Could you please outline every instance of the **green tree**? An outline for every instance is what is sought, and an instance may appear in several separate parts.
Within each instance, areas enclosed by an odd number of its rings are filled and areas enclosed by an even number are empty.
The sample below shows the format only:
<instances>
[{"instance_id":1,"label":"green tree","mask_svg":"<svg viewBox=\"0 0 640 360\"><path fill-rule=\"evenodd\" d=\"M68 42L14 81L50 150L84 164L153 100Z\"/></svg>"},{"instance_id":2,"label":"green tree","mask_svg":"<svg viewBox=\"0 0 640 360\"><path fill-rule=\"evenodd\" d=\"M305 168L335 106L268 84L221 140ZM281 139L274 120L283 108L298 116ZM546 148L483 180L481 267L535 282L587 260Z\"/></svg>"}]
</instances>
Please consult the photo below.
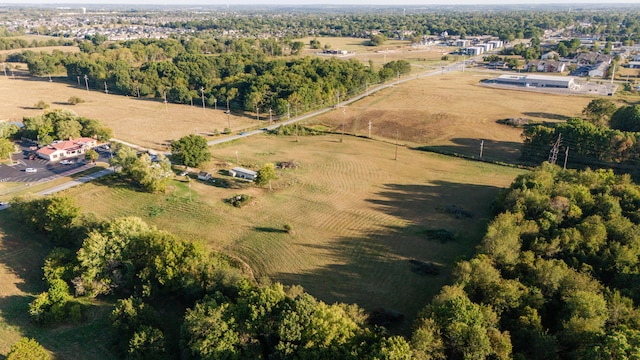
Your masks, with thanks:
<instances>
[{"instance_id":1,"label":"green tree","mask_svg":"<svg viewBox=\"0 0 640 360\"><path fill-rule=\"evenodd\" d=\"M583 110L582 113L588 121L596 125L601 126L606 126L609 122L610 118L617 109L616 105L611 100L602 98L598 98L591 101L589 103Z\"/></svg>"},{"instance_id":2,"label":"green tree","mask_svg":"<svg viewBox=\"0 0 640 360\"><path fill-rule=\"evenodd\" d=\"M379 46L383 44L385 40L385 38L384 36L380 34L375 34L377 35L372 35L370 38L370 45L373 46Z\"/></svg>"},{"instance_id":3,"label":"green tree","mask_svg":"<svg viewBox=\"0 0 640 360\"><path fill-rule=\"evenodd\" d=\"M640 105L634 105L630 106L624 106L616 110L611 116L609 124L611 128L623 131L636 132L640 132Z\"/></svg>"},{"instance_id":4,"label":"green tree","mask_svg":"<svg viewBox=\"0 0 640 360\"><path fill-rule=\"evenodd\" d=\"M271 187L271 180L276 179L275 165L272 163L267 163L259 170L258 170L255 182L257 185L262 186L269 184Z\"/></svg>"},{"instance_id":5,"label":"green tree","mask_svg":"<svg viewBox=\"0 0 640 360\"><path fill-rule=\"evenodd\" d=\"M99 157L99 155L97 151L93 149L90 149L86 151L85 155L85 159L86 159L94 163Z\"/></svg>"},{"instance_id":6,"label":"green tree","mask_svg":"<svg viewBox=\"0 0 640 360\"><path fill-rule=\"evenodd\" d=\"M179 140L171 142L172 156L177 163L185 165L189 167L197 167L210 160L211 156L208 147L206 139L201 136L192 134L181 138Z\"/></svg>"},{"instance_id":7,"label":"green tree","mask_svg":"<svg viewBox=\"0 0 640 360\"><path fill-rule=\"evenodd\" d=\"M8 360L48 360L52 358L47 351L34 339L25 337L23 337L16 343L12 345L6 358Z\"/></svg>"},{"instance_id":8,"label":"green tree","mask_svg":"<svg viewBox=\"0 0 640 360\"><path fill-rule=\"evenodd\" d=\"M12 141L5 138L0 138L0 158L9 158L9 156L15 152L15 145Z\"/></svg>"}]
</instances>

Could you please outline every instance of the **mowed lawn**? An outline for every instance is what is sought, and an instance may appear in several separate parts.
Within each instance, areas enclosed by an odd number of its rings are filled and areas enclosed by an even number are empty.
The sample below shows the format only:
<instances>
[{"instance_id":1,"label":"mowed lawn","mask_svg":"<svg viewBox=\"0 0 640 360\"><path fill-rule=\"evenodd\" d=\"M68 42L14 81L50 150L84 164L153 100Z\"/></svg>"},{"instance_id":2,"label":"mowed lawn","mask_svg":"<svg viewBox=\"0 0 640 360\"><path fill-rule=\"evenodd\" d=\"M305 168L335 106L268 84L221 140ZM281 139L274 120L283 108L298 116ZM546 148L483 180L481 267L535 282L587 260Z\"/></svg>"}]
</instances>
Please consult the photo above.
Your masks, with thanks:
<instances>
[{"instance_id":1,"label":"mowed lawn","mask_svg":"<svg viewBox=\"0 0 640 360\"><path fill-rule=\"evenodd\" d=\"M331 303L337 301L356 303L369 310L379 307L401 311L407 317L402 329L407 330L416 314L449 279L451 267L456 259L472 254L492 215L488 208L500 189L508 185L522 170L457 159L400 147L395 161L395 145L347 136L341 144L337 135L294 138L263 135L212 148L215 159L206 168L215 174L216 184L191 180L191 202L187 182L175 181L166 195L152 195L134 191L118 184L99 182L70 190L66 193L76 198L83 210L108 218L130 215L141 216L147 221L189 240L205 242L211 249L228 253L249 265L258 280L264 277L290 285L299 284L316 297ZM272 190L230 180L221 170L236 166L236 158L244 166L256 169L266 162L292 161L300 165L297 169L278 170L279 178L272 183ZM442 273L436 277L413 273L411 259L433 262L442 266ZM235 208L222 201L236 194L250 194L254 199L243 208ZM455 240L444 242L429 238L425 232L442 228L455 234ZM471 218L457 218L445 209L459 206L473 214ZM287 223L294 231L288 234L282 229ZM227 180L227 188L219 185Z\"/></svg>"},{"instance_id":2,"label":"mowed lawn","mask_svg":"<svg viewBox=\"0 0 640 360\"><path fill-rule=\"evenodd\" d=\"M99 120L114 130L114 136L119 139L152 149L165 150L170 140L175 140L189 134L197 133L213 140L212 135L215 129L220 132L230 124L233 131L259 125L255 119L232 113L230 117L225 114L226 104L218 104L217 110L210 108L204 109L200 106L195 106L172 104L163 104L161 101L116 95L108 95L98 89L85 90L84 84L80 87L75 84L67 83L65 79L55 77L53 82L49 82L47 77L5 77L0 74L0 93L4 95L0 105L0 120L8 120L19 121L23 118L42 114L43 110L33 108L34 104L41 100L49 104L52 109L59 108L70 109L79 115ZM72 106L66 102L73 96L79 97L86 102Z\"/></svg>"},{"instance_id":3,"label":"mowed lawn","mask_svg":"<svg viewBox=\"0 0 640 360\"><path fill-rule=\"evenodd\" d=\"M527 118L537 122L553 121L581 116L582 109L596 97L559 95L525 91L488 88L480 85L481 80L499 76L495 73L466 71L440 74L403 83L373 94L341 110L333 111L312 120L332 127L334 131L341 131L344 122L345 131L357 135L368 136L370 123L372 137L395 141L396 136L413 146L430 146L443 151L478 157L481 141L485 141L483 158L497 161L516 162L520 154L522 130L497 123L497 120L509 118Z\"/></svg>"}]
</instances>

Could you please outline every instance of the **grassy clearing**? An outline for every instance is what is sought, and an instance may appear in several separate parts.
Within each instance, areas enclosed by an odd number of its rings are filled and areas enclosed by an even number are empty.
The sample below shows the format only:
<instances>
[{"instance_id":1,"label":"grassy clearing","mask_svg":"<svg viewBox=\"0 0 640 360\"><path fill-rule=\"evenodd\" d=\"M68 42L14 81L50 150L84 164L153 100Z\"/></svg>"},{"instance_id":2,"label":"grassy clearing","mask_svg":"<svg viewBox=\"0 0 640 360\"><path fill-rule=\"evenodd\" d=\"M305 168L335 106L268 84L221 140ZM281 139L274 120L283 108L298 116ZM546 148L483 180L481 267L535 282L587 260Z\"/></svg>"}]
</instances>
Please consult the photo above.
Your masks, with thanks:
<instances>
[{"instance_id":1,"label":"grassy clearing","mask_svg":"<svg viewBox=\"0 0 640 360\"><path fill-rule=\"evenodd\" d=\"M13 79L0 76L0 91L3 95L3 100L0 104L0 120L22 120L23 117L39 115L43 111L32 107L39 99L51 104L51 108L66 108L86 117L97 119L113 129L115 137L145 147L161 150L165 150L169 141L196 132L212 140L214 130L222 131L228 124L228 117L220 106L217 110L185 105L167 104L157 101L117 95L107 95L102 92L93 90L88 92L74 84L65 83L66 79L56 79L52 82L48 82L48 77L39 78L31 77L19 77ZM232 114L230 118L231 128L234 132L257 124L257 120ZM77 96L86 102L71 106L66 102L72 96Z\"/></svg>"},{"instance_id":2,"label":"grassy clearing","mask_svg":"<svg viewBox=\"0 0 640 360\"><path fill-rule=\"evenodd\" d=\"M398 85L374 94L347 107L343 118L342 112L334 111L314 119L312 123L320 123L330 126L336 131L340 131L344 119L346 132L367 137L369 120L372 126L371 137L395 141L396 130L400 140L414 146L432 146L442 151L459 153L468 156L479 156L480 142L484 139L484 157L491 160L510 162L518 161L522 130L497 124L496 120L514 117L523 117L542 122L579 116L582 110L594 97L584 96L563 96L522 91L486 88L479 85L479 80L496 76L491 73L466 71L426 77Z\"/></svg>"},{"instance_id":3,"label":"grassy clearing","mask_svg":"<svg viewBox=\"0 0 640 360\"><path fill-rule=\"evenodd\" d=\"M522 171L401 148L395 161L395 146L386 143L350 137L340 143L337 136L302 137L300 143L289 137L261 136L214 148L215 160L206 167L215 174L216 183L191 180L191 202L187 182L175 181L167 194L155 195L138 192L110 179L68 190L68 194L76 198L84 210L109 218L135 214L188 240L203 241L212 249L225 252L244 261L252 267L257 278L264 276L289 284L301 284L312 294L327 302L341 301L359 304L369 310L380 306L401 311L408 317L401 330L407 330L416 313L448 280L450 267L457 258L472 254L490 218L489 205L501 187L507 185ZM297 169L279 170L279 179L273 182L273 192L226 177L221 170L235 166L236 150L241 165L254 168L266 162L294 161L301 165ZM444 268L439 276L424 276L412 272L411 259L434 262ZM223 201L235 194L252 195L251 203L238 209ZM444 229L456 235L454 241L444 242L428 237L429 230ZM444 210L451 206L457 206L474 213L472 218L458 219ZM285 232L284 224L292 225L291 233Z\"/></svg>"}]
</instances>

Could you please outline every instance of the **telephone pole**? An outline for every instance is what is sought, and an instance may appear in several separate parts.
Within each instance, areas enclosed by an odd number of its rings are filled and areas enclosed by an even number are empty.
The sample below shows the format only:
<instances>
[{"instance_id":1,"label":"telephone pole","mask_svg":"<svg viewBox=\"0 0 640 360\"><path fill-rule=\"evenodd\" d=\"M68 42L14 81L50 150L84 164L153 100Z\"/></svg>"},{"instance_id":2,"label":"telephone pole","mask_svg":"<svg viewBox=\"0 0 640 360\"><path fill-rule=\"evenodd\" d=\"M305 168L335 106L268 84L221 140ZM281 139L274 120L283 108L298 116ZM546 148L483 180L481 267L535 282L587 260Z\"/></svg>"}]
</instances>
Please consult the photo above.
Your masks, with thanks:
<instances>
[{"instance_id":1,"label":"telephone pole","mask_svg":"<svg viewBox=\"0 0 640 360\"><path fill-rule=\"evenodd\" d=\"M204 91L204 87L201 87L200 89L202 98L202 102L203 112L206 111L205 106L205 100Z\"/></svg>"},{"instance_id":2,"label":"telephone pole","mask_svg":"<svg viewBox=\"0 0 640 360\"><path fill-rule=\"evenodd\" d=\"M396 136L395 149L395 153L394 160L397 160L398 152L398 141L399 133L397 128L396 130Z\"/></svg>"},{"instance_id":3,"label":"telephone pole","mask_svg":"<svg viewBox=\"0 0 640 360\"><path fill-rule=\"evenodd\" d=\"M569 146L567 146L565 153L565 155L563 169L566 170L566 168L569 152Z\"/></svg>"},{"instance_id":4,"label":"telephone pole","mask_svg":"<svg viewBox=\"0 0 640 360\"><path fill-rule=\"evenodd\" d=\"M485 141L481 140L480 149L480 158L481 160L483 156L483 152L484 142Z\"/></svg>"},{"instance_id":5,"label":"telephone pole","mask_svg":"<svg viewBox=\"0 0 640 360\"><path fill-rule=\"evenodd\" d=\"M291 104L287 103L287 119L290 119L290 105Z\"/></svg>"},{"instance_id":6,"label":"telephone pole","mask_svg":"<svg viewBox=\"0 0 640 360\"><path fill-rule=\"evenodd\" d=\"M88 75L85 74L84 77L86 89L87 92L89 92L88 83Z\"/></svg>"},{"instance_id":7,"label":"telephone pole","mask_svg":"<svg viewBox=\"0 0 640 360\"><path fill-rule=\"evenodd\" d=\"M371 134L372 124L371 120L369 120L368 125L368 138L371 138Z\"/></svg>"}]
</instances>

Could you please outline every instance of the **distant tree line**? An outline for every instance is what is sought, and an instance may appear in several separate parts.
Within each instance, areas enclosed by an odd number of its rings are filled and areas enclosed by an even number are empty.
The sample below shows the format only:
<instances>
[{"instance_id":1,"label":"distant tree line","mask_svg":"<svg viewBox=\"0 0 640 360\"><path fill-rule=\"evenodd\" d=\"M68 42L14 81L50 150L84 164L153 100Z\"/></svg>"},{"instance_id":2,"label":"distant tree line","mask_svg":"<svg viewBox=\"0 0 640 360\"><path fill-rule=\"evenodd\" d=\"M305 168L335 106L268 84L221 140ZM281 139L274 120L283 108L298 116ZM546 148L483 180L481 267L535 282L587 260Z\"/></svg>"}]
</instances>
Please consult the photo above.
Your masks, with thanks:
<instances>
[{"instance_id":1,"label":"distant tree line","mask_svg":"<svg viewBox=\"0 0 640 360\"><path fill-rule=\"evenodd\" d=\"M38 41L34 39L30 41L26 39L22 38L6 37L0 37L0 50L8 50L26 48L48 47L51 46L72 46L77 44L74 40L66 39L58 39L52 38L45 40Z\"/></svg>"},{"instance_id":2,"label":"distant tree line","mask_svg":"<svg viewBox=\"0 0 640 360\"><path fill-rule=\"evenodd\" d=\"M405 13L391 10L374 13L365 11L354 12L337 10L307 11L268 13L269 12L232 14L228 16L218 16L214 19L198 19L170 22L165 25L172 28L184 28L210 33L215 37L223 36L226 31L232 30L242 37L260 36L266 33L281 38L292 39L310 36L333 36L371 38L374 32L388 39L412 39L416 36L438 35L444 32L461 37L485 35L491 35L507 41L532 37L532 33L572 26L588 34L614 38L621 41L638 42L640 30L640 12L632 9L623 9L598 12L582 11L539 11L527 10L517 11L511 10L486 12L478 11L434 11L408 8ZM581 24L590 24L581 28Z\"/></svg>"}]
</instances>

